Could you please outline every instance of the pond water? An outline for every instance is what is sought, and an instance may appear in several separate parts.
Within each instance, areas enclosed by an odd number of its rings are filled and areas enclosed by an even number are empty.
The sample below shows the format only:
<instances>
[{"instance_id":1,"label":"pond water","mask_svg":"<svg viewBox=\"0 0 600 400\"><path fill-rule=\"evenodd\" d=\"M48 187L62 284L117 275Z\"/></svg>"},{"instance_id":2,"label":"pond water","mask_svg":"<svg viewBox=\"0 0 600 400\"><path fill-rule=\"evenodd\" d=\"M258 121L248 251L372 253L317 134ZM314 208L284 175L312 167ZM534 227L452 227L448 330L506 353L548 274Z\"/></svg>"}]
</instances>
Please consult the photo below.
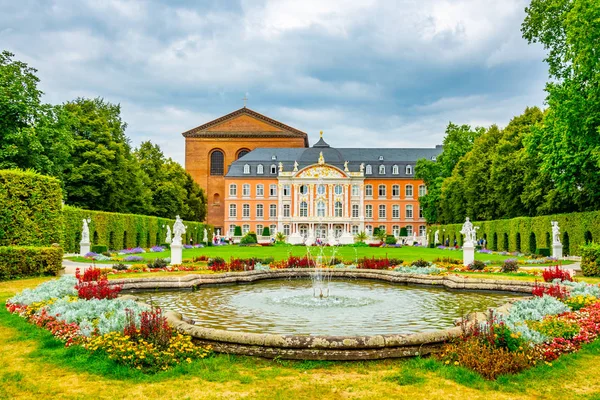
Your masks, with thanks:
<instances>
[{"instance_id":1,"label":"pond water","mask_svg":"<svg viewBox=\"0 0 600 400\"><path fill-rule=\"evenodd\" d=\"M329 283L330 296L326 298L314 298L310 280L265 281L244 285L205 287L195 291L169 291L136 293L141 299L167 310L180 311L185 317L193 319L198 326L236 331L290 335L337 335L341 336L412 333L437 330L452 327L456 319L469 312L487 310L501 305L520 294L485 291L463 291L416 285L397 285L380 281L358 280L334 280Z\"/></svg>"}]
</instances>

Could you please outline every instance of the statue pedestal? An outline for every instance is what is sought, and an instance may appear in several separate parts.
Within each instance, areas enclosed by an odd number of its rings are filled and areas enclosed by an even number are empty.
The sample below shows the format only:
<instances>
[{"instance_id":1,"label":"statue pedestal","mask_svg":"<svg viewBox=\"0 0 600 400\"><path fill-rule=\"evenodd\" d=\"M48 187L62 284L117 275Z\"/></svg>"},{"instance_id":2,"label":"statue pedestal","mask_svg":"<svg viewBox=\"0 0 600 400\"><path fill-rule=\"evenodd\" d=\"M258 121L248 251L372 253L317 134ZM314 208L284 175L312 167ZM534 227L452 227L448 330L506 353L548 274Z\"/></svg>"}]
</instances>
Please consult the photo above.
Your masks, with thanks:
<instances>
[{"instance_id":1,"label":"statue pedestal","mask_svg":"<svg viewBox=\"0 0 600 400\"><path fill-rule=\"evenodd\" d=\"M295 245L302 244L303 242L303 237L297 232L295 232L288 236L287 241L290 244Z\"/></svg>"},{"instance_id":2,"label":"statue pedestal","mask_svg":"<svg viewBox=\"0 0 600 400\"><path fill-rule=\"evenodd\" d=\"M184 247L180 244L174 244L172 242L170 246L171 250L171 260L170 265L178 265L182 264L182 247Z\"/></svg>"},{"instance_id":3,"label":"statue pedestal","mask_svg":"<svg viewBox=\"0 0 600 400\"><path fill-rule=\"evenodd\" d=\"M83 257L88 253L90 252L90 245L92 245L88 242L89 243L80 242L80 256Z\"/></svg>"},{"instance_id":4,"label":"statue pedestal","mask_svg":"<svg viewBox=\"0 0 600 400\"><path fill-rule=\"evenodd\" d=\"M560 244L553 244L552 249L552 257L557 259L561 259L563 256L563 245L559 243Z\"/></svg>"},{"instance_id":5,"label":"statue pedestal","mask_svg":"<svg viewBox=\"0 0 600 400\"><path fill-rule=\"evenodd\" d=\"M475 257L474 256L475 246L471 243L467 243L466 241L463 246L463 265L466 266L470 264L474 261Z\"/></svg>"}]
</instances>

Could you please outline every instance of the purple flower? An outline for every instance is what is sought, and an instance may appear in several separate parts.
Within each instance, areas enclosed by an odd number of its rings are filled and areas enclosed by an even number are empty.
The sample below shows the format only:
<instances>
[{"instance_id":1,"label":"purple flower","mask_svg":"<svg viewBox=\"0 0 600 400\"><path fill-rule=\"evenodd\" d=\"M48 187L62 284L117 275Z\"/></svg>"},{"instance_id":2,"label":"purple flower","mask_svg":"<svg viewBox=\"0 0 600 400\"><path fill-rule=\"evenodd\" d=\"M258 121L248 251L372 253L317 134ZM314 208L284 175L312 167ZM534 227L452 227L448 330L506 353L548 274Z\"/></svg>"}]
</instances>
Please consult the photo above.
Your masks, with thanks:
<instances>
[{"instance_id":1,"label":"purple flower","mask_svg":"<svg viewBox=\"0 0 600 400\"><path fill-rule=\"evenodd\" d=\"M161 246L154 246L149 250L152 252L161 252L166 251L164 250L166 249Z\"/></svg>"},{"instance_id":2,"label":"purple flower","mask_svg":"<svg viewBox=\"0 0 600 400\"><path fill-rule=\"evenodd\" d=\"M131 255L124 258L124 261L137 262L142 261L145 259L143 258L144 257Z\"/></svg>"},{"instance_id":3,"label":"purple flower","mask_svg":"<svg viewBox=\"0 0 600 400\"><path fill-rule=\"evenodd\" d=\"M183 248L188 249L190 249L194 247L194 246L187 244L185 244L184 243Z\"/></svg>"},{"instance_id":4,"label":"purple flower","mask_svg":"<svg viewBox=\"0 0 600 400\"><path fill-rule=\"evenodd\" d=\"M98 255L97 253L93 252L90 252L86 253L84 257L88 258L92 258Z\"/></svg>"}]
</instances>

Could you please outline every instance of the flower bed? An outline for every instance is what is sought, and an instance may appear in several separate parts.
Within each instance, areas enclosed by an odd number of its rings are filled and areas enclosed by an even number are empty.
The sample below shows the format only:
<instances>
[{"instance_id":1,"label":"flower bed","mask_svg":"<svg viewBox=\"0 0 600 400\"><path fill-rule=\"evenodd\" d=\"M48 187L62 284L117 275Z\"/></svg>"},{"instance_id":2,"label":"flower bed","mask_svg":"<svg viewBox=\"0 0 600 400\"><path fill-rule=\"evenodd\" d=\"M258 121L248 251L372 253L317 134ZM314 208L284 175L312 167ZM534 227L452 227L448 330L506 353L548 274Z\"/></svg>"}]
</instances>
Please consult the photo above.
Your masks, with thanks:
<instances>
[{"instance_id":1,"label":"flower bed","mask_svg":"<svg viewBox=\"0 0 600 400\"><path fill-rule=\"evenodd\" d=\"M31 323L48 330L58 339L64 342L65 346L80 345L92 352L101 352L116 362L151 373L166 369L177 364L205 357L210 353L210 348L194 346L190 337L177 334L168 324L160 309L147 306L131 300L116 297L121 289L119 286L109 285L104 274L99 269L91 268L80 274L78 270L75 277L66 276L56 280L46 282L33 289L27 289L7 301L5 306L9 312L20 315Z\"/></svg>"}]
</instances>

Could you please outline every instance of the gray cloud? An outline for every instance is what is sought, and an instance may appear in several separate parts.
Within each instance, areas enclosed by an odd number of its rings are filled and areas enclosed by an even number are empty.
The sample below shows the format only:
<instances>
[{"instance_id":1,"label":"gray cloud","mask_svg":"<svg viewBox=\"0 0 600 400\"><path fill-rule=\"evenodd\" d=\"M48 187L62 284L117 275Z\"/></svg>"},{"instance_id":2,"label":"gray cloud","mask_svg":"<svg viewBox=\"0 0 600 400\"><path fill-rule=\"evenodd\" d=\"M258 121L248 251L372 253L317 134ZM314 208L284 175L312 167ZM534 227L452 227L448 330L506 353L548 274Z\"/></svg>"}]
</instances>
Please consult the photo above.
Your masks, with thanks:
<instances>
[{"instance_id":1,"label":"gray cloud","mask_svg":"<svg viewBox=\"0 0 600 400\"><path fill-rule=\"evenodd\" d=\"M38 69L46 101L59 104L79 96L100 96L122 105L123 118L128 122L128 133L134 144L148 139L160 144L167 155L183 163L184 142L179 133L239 108L245 93L249 93L249 107L309 133L313 143L319 130L325 130L327 140L334 146L433 146L441 142L447 122L503 125L529 105L542 105L547 72L540 47L527 45L519 33L527 0L408 0L393 2L370 0L306 0L222 1L30 0L0 0L0 39L1 45Z\"/></svg>"}]
</instances>

